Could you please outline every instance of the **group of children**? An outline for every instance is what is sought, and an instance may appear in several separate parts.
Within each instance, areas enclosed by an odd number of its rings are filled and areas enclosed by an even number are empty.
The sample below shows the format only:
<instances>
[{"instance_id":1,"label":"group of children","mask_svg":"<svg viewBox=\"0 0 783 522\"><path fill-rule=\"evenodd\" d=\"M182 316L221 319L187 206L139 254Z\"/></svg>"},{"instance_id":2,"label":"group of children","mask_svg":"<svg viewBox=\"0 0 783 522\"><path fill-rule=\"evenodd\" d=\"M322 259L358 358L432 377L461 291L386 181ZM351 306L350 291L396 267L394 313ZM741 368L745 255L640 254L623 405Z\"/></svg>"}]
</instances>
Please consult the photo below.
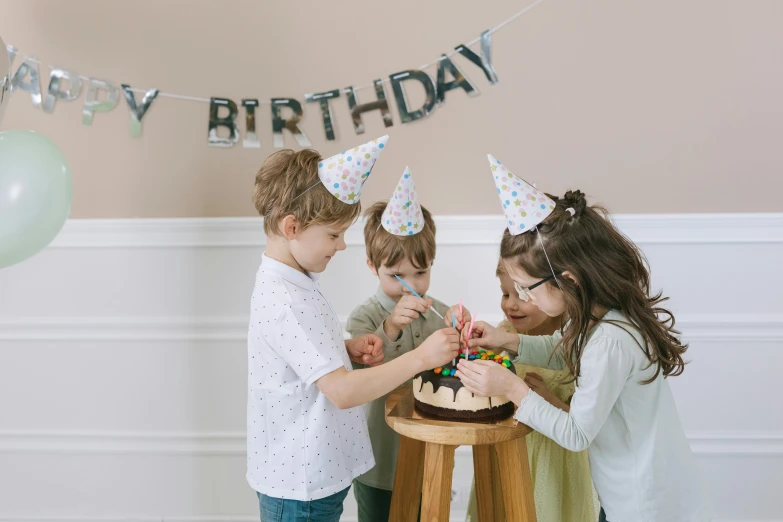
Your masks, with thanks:
<instances>
[{"instance_id":1,"label":"group of children","mask_svg":"<svg viewBox=\"0 0 783 522\"><path fill-rule=\"evenodd\" d=\"M634 521L701 522L711 519L666 378L683 372L685 346L680 343L660 294L651 295L648 269L638 248L614 228L600 208L588 205L579 190L558 199L537 191L490 156L490 167L507 220L497 269L506 321L496 327L476 320L470 339L462 326L472 318L466 308L444 304L427 294L436 251L436 227L431 215L418 201L410 170L404 171L389 202L377 202L367 209L364 236L369 270L379 279L378 290L351 313L346 328L352 338L345 340L339 318L319 290L318 276L337 252L345 249L344 232L361 214L359 195L389 137L383 137L324 160L313 150L279 151L266 159L255 180L254 203L264 222L267 244L255 282L248 335L248 392L247 479L257 492L262 522L337 522L352 484L361 522L388 521L400 437L385 424L385 396L420 372L449 363L465 345L514 352L518 376L486 361L459 361L457 376L470 391L486 396L505 395L518 406L515 418L536 430L527 439L538 521L556 522ZM467 518L477 521L473 497Z\"/></svg>"}]
</instances>

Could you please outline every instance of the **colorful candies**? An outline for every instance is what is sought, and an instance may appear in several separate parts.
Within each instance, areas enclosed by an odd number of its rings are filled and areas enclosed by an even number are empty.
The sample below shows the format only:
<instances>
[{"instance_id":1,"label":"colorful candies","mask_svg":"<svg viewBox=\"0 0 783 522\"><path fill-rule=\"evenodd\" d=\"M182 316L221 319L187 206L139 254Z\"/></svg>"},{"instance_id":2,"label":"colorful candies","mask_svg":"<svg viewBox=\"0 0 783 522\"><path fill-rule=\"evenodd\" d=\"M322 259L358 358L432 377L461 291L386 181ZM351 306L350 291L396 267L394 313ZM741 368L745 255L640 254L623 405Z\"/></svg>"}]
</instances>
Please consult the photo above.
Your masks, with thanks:
<instances>
[{"instance_id":1,"label":"colorful candies","mask_svg":"<svg viewBox=\"0 0 783 522\"><path fill-rule=\"evenodd\" d=\"M512 366L510 357L507 355L495 354L494 351L481 349L476 350L474 349L469 352L466 357L465 352L461 352L458 357L462 359L475 360L487 360L492 361L505 367L511 369ZM449 365L447 366L435 368L433 371L437 374L445 376L455 376L457 369Z\"/></svg>"}]
</instances>

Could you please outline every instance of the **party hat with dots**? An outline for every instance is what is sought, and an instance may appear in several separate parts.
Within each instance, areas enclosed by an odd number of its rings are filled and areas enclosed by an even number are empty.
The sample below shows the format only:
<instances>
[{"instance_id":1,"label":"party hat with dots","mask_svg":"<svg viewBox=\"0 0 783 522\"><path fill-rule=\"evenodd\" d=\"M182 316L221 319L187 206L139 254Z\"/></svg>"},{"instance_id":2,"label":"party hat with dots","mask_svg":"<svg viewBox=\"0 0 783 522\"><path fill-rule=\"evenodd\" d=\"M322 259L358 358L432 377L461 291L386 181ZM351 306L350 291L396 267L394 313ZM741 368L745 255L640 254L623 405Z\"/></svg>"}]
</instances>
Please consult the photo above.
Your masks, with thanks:
<instances>
[{"instance_id":1,"label":"party hat with dots","mask_svg":"<svg viewBox=\"0 0 783 522\"><path fill-rule=\"evenodd\" d=\"M489 153L488 158L500 200L506 216L508 229L511 235L518 235L534 228L546 218L554 210L555 202L550 198L525 181L513 174L499 161Z\"/></svg>"},{"instance_id":2,"label":"party hat with dots","mask_svg":"<svg viewBox=\"0 0 783 522\"><path fill-rule=\"evenodd\" d=\"M389 136L386 135L323 160L318 164L318 174L321 181L324 185L335 197L348 204L355 204L359 201L359 197L362 187L369 177L373 167L385 146Z\"/></svg>"},{"instance_id":3,"label":"party hat with dots","mask_svg":"<svg viewBox=\"0 0 783 522\"><path fill-rule=\"evenodd\" d=\"M383 213L381 223L384 228L393 235L402 236L413 235L421 231L425 225L422 209L419 203L410 169L406 167Z\"/></svg>"}]
</instances>

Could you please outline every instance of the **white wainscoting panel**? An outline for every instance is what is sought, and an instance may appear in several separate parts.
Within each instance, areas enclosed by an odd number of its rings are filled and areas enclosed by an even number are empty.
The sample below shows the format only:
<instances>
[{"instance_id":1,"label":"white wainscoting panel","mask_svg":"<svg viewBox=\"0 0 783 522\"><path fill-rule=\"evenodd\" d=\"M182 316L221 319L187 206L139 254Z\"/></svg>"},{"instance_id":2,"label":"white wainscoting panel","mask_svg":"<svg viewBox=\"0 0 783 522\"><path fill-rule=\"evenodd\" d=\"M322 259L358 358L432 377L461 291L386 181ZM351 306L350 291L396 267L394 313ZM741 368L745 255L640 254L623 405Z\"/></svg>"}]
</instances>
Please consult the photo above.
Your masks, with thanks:
<instances>
[{"instance_id":1,"label":"white wainscoting panel","mask_svg":"<svg viewBox=\"0 0 783 522\"><path fill-rule=\"evenodd\" d=\"M257 500L245 480L246 335L249 295L265 241L260 219L168 219L164 220L72 220L49 248L26 262L0 271L0 521L51 522L109 522L126 521L239 522L258 520ZM686 374L671 380L682 420L721 521L783 521L783 409L780 405L780 374L783 363L783 214L738 215L622 215L614 218L619 227L641 246L651 263L655 287L663 288L689 347ZM462 299L480 318L498 322L500 293L494 273L503 218L495 216L437 217L439 246L430 293L449 303ZM376 282L365 266L360 223L347 232L348 249L337 256L322 277L322 288L343 320L356 305L374 292ZM452 520L463 520L473 470L469 447L457 452ZM349 493L344 520L356 520L356 505Z\"/></svg>"}]
</instances>

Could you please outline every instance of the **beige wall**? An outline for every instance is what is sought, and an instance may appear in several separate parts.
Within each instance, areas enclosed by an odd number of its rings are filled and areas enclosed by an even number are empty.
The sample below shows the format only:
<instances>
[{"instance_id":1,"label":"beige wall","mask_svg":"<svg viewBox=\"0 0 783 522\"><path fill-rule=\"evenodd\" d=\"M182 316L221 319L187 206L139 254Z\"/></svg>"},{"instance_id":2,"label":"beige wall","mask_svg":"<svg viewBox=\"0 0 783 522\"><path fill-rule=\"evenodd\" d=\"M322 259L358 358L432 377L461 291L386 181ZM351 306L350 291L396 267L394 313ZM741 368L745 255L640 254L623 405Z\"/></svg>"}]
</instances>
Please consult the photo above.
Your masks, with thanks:
<instances>
[{"instance_id":1,"label":"beige wall","mask_svg":"<svg viewBox=\"0 0 783 522\"><path fill-rule=\"evenodd\" d=\"M491 87L476 66L454 58L483 93L472 100L456 90L448 93L446 104L424 120L402 125L393 100L389 145L363 195L363 203L387 197L406 164L412 168L422 202L436 214L497 213L499 209L484 155L489 151L538 187L557 194L575 186L622 213L780 211L783 182L783 2L772 0L549 0L495 35L493 60L501 82ZM487 2L359 1L324 2L200 1L80 1L4 0L0 5L0 33L5 41L45 61L95 77L194 96L257 97L288 96L303 99L303 94L361 84L427 62L512 15L528 2L506 0ZM257 117L262 149L222 149L206 146L208 104L158 98L145 118L142 139L132 140L128 133L129 116L123 101L112 113L96 115L92 128L81 125L81 102L59 104L53 115L33 109L25 92L13 96L1 129L32 128L52 138L68 156L75 179L73 217L252 216L250 197L253 176L265 156L273 151L268 106L261 106ZM316 148L328 155L385 132L378 113L364 115L367 133L355 136L344 96L332 104L339 140L326 143L317 106L306 103L303 127ZM370 99L372 91L364 90L360 99Z\"/></svg>"}]
</instances>

